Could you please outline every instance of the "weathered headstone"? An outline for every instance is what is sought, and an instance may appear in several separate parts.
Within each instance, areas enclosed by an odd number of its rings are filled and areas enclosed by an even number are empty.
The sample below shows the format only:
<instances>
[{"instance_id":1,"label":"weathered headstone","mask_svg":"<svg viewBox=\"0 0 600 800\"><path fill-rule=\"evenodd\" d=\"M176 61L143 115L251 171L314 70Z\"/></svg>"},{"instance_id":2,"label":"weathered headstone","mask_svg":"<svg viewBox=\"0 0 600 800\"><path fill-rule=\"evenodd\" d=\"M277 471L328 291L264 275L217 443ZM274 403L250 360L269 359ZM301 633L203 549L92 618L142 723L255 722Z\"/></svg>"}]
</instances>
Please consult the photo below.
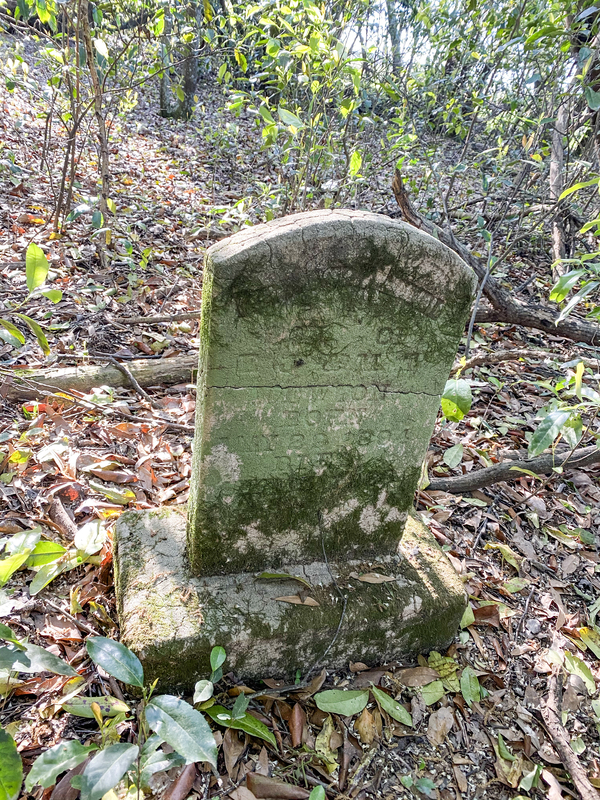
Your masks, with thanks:
<instances>
[{"instance_id":1,"label":"weathered headstone","mask_svg":"<svg viewBox=\"0 0 600 800\"><path fill-rule=\"evenodd\" d=\"M196 435L185 548L182 515L124 515L117 529L117 586L124 641L140 652L155 673L171 683L188 684L205 669L211 645L226 646L231 667L244 675L292 674L313 664L340 630L327 656L329 665L340 665L350 659L379 660L445 644L453 635L465 605L462 585L424 527L408 516L443 390L472 299L474 276L457 256L432 237L386 217L361 212L333 211L300 214L244 231L210 249L204 273ZM387 580L367 576L375 571Z\"/></svg>"}]
</instances>

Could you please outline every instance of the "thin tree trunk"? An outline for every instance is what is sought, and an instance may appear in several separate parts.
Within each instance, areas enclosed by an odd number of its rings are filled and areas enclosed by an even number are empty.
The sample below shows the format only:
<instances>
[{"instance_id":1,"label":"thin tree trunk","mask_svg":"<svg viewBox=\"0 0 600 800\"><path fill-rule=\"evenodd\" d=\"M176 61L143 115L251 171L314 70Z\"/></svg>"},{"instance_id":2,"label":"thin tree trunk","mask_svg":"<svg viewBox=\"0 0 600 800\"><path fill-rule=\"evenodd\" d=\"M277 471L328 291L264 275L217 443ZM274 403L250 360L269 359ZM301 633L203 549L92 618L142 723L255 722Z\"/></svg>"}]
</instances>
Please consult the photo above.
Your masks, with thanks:
<instances>
[{"instance_id":1,"label":"thin tree trunk","mask_svg":"<svg viewBox=\"0 0 600 800\"><path fill-rule=\"evenodd\" d=\"M550 198L556 205L552 226L552 261L556 262L567 257L565 242L565 233L562 215L562 210L558 204L558 200L564 188L564 160L563 137L566 133L568 120L568 110L566 100L559 105L552 134L549 177ZM553 267L553 276L556 281L565 271L564 265L556 263Z\"/></svg>"},{"instance_id":2,"label":"thin tree trunk","mask_svg":"<svg viewBox=\"0 0 600 800\"><path fill-rule=\"evenodd\" d=\"M392 67L393 76L399 76L401 72L401 50L400 37L401 29L399 23L396 5L396 0L386 0L388 27L388 31L391 43Z\"/></svg>"}]
</instances>

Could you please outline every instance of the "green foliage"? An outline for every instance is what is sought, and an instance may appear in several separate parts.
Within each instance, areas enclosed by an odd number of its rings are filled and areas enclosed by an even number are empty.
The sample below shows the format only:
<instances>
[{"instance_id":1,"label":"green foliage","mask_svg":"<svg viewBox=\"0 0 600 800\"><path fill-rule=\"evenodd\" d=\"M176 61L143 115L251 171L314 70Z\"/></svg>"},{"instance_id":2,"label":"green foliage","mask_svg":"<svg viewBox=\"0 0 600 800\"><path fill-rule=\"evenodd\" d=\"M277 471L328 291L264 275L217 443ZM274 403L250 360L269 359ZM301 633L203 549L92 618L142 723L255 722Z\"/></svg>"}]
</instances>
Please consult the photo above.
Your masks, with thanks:
<instances>
[{"instance_id":1,"label":"green foliage","mask_svg":"<svg viewBox=\"0 0 600 800\"><path fill-rule=\"evenodd\" d=\"M0 800L15 800L19 795L21 786L23 779L23 770L22 761L12 737L4 729L0 728Z\"/></svg>"},{"instance_id":2,"label":"green foliage","mask_svg":"<svg viewBox=\"0 0 600 800\"><path fill-rule=\"evenodd\" d=\"M449 379L446 384L441 399L441 406L442 412L448 420L459 422L469 412L472 402L472 397L470 385L468 381L464 379Z\"/></svg>"}]
</instances>

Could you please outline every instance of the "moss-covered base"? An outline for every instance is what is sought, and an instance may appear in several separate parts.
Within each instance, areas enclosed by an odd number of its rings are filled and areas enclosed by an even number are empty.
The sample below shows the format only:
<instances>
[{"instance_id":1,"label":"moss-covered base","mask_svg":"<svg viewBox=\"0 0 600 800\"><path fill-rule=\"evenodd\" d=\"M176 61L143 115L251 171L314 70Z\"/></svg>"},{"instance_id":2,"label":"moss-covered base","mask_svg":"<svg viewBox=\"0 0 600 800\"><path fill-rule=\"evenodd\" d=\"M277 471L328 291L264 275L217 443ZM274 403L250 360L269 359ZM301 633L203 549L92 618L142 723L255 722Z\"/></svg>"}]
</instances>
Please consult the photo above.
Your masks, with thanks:
<instances>
[{"instance_id":1,"label":"moss-covered base","mask_svg":"<svg viewBox=\"0 0 600 800\"><path fill-rule=\"evenodd\" d=\"M456 633L467 600L459 578L425 526L410 516L397 555L374 562L329 563L339 589L335 586L327 566L321 562L288 565L280 571L301 578L313 588L292 579L262 579L250 573L190 578L185 552L186 534L185 512L168 509L160 512L128 512L119 519L115 539L116 586L123 642L141 657L148 680L159 677L162 688L189 690L198 679L209 676L209 653L214 644L226 647L227 667L243 678L293 678L297 669L305 673L323 654L340 630L323 664L331 669L343 667L351 660L375 664L446 646ZM357 579L368 571L393 576L394 580L373 584ZM303 599L302 605L277 598Z\"/></svg>"}]
</instances>

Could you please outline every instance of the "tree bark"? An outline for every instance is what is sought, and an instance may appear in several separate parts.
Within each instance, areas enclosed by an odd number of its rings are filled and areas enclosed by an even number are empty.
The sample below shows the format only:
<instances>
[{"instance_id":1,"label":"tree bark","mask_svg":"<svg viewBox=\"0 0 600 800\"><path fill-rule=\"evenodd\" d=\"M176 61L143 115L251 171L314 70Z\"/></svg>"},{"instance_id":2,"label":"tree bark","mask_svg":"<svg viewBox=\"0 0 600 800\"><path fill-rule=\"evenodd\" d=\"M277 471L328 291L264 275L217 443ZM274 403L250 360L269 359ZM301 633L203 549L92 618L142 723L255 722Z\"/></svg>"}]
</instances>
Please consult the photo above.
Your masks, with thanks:
<instances>
[{"instance_id":1,"label":"tree bark","mask_svg":"<svg viewBox=\"0 0 600 800\"><path fill-rule=\"evenodd\" d=\"M493 308L478 310L475 321L479 323L500 322L519 325L543 331L551 335L563 337L575 341L595 345L600 344L600 329L598 325L586 323L572 316L558 323L554 322L558 315L556 309L549 306L536 303L526 304L518 300L493 277L489 275L483 292ZM432 235L458 254L474 271L481 281L485 277L487 260L476 256L463 244L458 241L452 232L444 230L431 221L419 214L412 206L403 184L401 175L397 169L391 186L406 222Z\"/></svg>"},{"instance_id":2,"label":"tree bark","mask_svg":"<svg viewBox=\"0 0 600 800\"><path fill-rule=\"evenodd\" d=\"M550 452L533 459L510 459L481 470L454 477L440 478L434 478L428 485L426 490L441 491L460 494L478 489L503 481L516 479L520 474L518 470L525 470L539 474L546 474L551 473L554 467L562 466L566 469L580 468L592 465L600 462L600 448L594 445L588 447L576 449L572 454L570 450L559 454Z\"/></svg>"},{"instance_id":3,"label":"tree bark","mask_svg":"<svg viewBox=\"0 0 600 800\"><path fill-rule=\"evenodd\" d=\"M64 391L87 392L95 386L104 385L115 387L126 385L127 381L118 369L109 364L98 366L93 365L44 370L0 370L0 378L3 382L0 386L0 395L6 401L39 400L50 393ZM198 365L198 354L171 358L163 358L155 360L143 359L127 362L126 366L141 386L170 385L192 381Z\"/></svg>"}]
</instances>

